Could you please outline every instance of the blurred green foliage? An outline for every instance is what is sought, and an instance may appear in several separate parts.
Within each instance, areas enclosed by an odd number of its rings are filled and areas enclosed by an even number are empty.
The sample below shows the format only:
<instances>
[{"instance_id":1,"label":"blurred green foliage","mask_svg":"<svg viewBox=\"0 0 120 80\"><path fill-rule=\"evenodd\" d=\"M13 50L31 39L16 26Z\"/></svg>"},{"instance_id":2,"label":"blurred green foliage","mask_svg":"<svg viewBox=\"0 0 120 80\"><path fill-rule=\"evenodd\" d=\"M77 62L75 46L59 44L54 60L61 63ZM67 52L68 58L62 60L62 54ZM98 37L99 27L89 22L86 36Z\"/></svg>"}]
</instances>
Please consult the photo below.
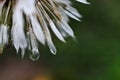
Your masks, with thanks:
<instances>
[{"instance_id":1,"label":"blurred green foliage","mask_svg":"<svg viewBox=\"0 0 120 80\"><path fill-rule=\"evenodd\" d=\"M82 22L76 22L75 20L71 20L70 24L74 30L77 38L77 43L69 39L68 40L67 44L64 44L66 45L56 42L59 44L56 44L58 49L59 50L57 55L56 56L51 58L53 60L48 62L52 67L53 69L60 78L55 79L58 80L120 80L120 9L120 1L118 0L89 0L91 3L91 5L82 5L84 4L79 5L79 3L75 3L74 7L75 6L83 16ZM50 58L50 57L51 56L47 57Z\"/></svg>"}]
</instances>

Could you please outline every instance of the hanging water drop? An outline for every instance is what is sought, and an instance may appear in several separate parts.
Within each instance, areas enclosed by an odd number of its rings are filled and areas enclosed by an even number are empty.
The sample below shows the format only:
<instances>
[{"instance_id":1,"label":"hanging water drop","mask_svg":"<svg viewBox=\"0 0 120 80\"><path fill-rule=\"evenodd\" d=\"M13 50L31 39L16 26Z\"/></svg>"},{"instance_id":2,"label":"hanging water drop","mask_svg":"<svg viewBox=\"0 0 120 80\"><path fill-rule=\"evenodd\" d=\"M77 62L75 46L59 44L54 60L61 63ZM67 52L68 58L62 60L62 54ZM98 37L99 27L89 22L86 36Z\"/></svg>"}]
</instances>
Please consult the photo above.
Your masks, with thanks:
<instances>
[{"instance_id":1,"label":"hanging water drop","mask_svg":"<svg viewBox=\"0 0 120 80\"><path fill-rule=\"evenodd\" d=\"M33 49L32 54L29 55L30 59L34 61L38 60L40 57L40 55L38 51L34 50Z\"/></svg>"}]
</instances>

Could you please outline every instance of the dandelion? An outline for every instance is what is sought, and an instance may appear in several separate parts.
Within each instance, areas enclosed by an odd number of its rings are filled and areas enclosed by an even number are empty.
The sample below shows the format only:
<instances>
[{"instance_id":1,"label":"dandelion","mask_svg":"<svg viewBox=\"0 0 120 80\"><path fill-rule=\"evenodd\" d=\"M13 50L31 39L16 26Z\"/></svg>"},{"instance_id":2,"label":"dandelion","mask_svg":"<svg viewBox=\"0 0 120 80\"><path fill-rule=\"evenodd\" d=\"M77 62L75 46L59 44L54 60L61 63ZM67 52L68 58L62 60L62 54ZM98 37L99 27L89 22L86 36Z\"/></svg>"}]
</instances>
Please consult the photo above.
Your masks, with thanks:
<instances>
[{"instance_id":1,"label":"dandelion","mask_svg":"<svg viewBox=\"0 0 120 80\"><path fill-rule=\"evenodd\" d=\"M71 6L72 2L69 0L0 0L0 46L4 46L5 45L11 40L15 48L17 52L17 54L20 50L23 58L24 56L26 48L27 49L31 51L30 58L36 57L38 60L39 56L39 52L38 45L39 42L44 45L47 45L49 48L52 54L56 54L57 51L52 39L50 30L51 31L53 31L54 35L60 40L63 42L67 42L65 41L65 37L70 36L73 38L75 38L73 30L72 30L68 24L69 20L69 16L70 17L76 20L80 21L81 16L76 9ZM86 4L90 4L85 0L75 0L77 1ZM9 38L8 38L8 34L11 37ZM7 39L11 39L9 40Z\"/></svg>"}]
</instances>

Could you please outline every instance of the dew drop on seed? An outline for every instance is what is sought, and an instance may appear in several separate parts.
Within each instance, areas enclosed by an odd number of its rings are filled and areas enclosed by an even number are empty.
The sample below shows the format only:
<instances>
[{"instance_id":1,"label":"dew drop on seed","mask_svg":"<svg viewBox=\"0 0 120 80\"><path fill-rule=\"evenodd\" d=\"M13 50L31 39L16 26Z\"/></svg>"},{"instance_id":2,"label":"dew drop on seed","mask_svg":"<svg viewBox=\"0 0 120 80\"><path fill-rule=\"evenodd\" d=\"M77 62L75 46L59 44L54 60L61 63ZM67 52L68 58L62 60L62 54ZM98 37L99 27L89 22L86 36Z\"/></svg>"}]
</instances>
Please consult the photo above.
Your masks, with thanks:
<instances>
[{"instance_id":1,"label":"dew drop on seed","mask_svg":"<svg viewBox=\"0 0 120 80\"><path fill-rule=\"evenodd\" d=\"M57 53L56 49L50 49L51 53L55 55L56 55L56 51Z\"/></svg>"},{"instance_id":2,"label":"dew drop on seed","mask_svg":"<svg viewBox=\"0 0 120 80\"><path fill-rule=\"evenodd\" d=\"M36 51L33 51L32 54L29 55L30 59L34 61L38 60L40 58L40 54Z\"/></svg>"}]
</instances>

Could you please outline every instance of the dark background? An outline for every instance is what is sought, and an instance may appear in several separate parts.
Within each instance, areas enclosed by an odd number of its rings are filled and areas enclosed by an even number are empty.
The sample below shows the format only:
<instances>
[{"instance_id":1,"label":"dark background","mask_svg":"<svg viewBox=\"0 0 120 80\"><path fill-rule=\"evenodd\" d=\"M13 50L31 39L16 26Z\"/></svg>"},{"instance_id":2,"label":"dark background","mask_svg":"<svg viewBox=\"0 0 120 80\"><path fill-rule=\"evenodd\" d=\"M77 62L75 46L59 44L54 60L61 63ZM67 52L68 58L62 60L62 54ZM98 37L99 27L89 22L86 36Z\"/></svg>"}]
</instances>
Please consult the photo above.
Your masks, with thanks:
<instances>
[{"instance_id":1,"label":"dark background","mask_svg":"<svg viewBox=\"0 0 120 80\"><path fill-rule=\"evenodd\" d=\"M91 5L87 5L79 3L73 1L73 6L77 8L79 12L83 15L82 22L78 22L72 19L71 18L70 24L75 33L76 37L77 37L77 41L72 40L71 38L67 38L67 43L65 44L59 41L55 36L54 41L58 51L56 56L52 55L49 50L45 47L40 45L40 50L41 56L39 60L34 62L28 58L27 52L26 54L24 58L25 59L21 59L21 55L19 54L17 55L14 50L11 46L4 49L4 53L0 57L0 75L2 75L0 80L48 80L120 80L120 0L90 0L88 1L92 4ZM36 79L34 78L39 77Z\"/></svg>"}]
</instances>

